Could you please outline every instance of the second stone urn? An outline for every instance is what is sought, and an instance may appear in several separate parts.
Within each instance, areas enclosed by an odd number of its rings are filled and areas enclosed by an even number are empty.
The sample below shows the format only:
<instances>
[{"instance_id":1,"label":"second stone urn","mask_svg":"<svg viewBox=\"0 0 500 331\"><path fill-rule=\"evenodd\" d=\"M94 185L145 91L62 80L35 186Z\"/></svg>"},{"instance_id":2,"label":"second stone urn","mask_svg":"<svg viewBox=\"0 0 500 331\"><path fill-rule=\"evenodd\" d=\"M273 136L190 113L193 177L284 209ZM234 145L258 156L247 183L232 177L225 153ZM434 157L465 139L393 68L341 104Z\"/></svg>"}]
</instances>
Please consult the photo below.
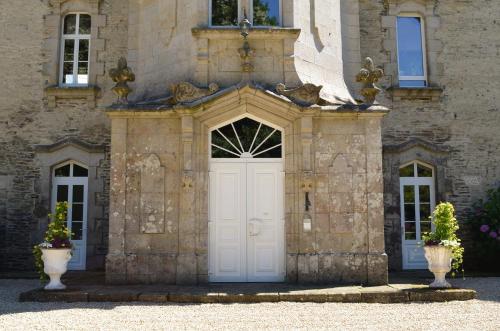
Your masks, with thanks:
<instances>
[{"instance_id":1,"label":"second stone urn","mask_svg":"<svg viewBox=\"0 0 500 331\"><path fill-rule=\"evenodd\" d=\"M71 257L71 248L49 248L47 249L42 249L42 259L44 263L44 271L50 278L50 282L43 288L46 290L63 290L67 288L61 281L61 277L67 270L67 265Z\"/></svg>"},{"instance_id":2,"label":"second stone urn","mask_svg":"<svg viewBox=\"0 0 500 331\"><path fill-rule=\"evenodd\" d=\"M445 278L447 273L451 270L452 253L452 249L444 246L436 245L429 245L424 247L425 252L425 256L428 262L428 269L435 275L435 279L429 286L432 288L448 288L452 286L447 282Z\"/></svg>"}]
</instances>

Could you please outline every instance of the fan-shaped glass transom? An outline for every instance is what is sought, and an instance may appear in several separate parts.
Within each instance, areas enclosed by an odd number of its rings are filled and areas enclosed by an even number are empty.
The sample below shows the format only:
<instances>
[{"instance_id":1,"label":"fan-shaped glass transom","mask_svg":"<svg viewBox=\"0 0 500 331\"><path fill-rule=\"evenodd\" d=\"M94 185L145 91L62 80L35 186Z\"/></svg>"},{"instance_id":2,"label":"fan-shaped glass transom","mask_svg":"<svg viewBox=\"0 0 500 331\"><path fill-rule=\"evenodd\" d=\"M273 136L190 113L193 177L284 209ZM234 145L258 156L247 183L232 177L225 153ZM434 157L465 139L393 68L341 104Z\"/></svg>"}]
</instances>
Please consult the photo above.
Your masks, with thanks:
<instances>
[{"instance_id":1,"label":"fan-shaped glass transom","mask_svg":"<svg viewBox=\"0 0 500 331\"><path fill-rule=\"evenodd\" d=\"M244 118L212 131L211 136L211 152L212 158L282 158L282 132L266 125L249 118Z\"/></svg>"}]
</instances>

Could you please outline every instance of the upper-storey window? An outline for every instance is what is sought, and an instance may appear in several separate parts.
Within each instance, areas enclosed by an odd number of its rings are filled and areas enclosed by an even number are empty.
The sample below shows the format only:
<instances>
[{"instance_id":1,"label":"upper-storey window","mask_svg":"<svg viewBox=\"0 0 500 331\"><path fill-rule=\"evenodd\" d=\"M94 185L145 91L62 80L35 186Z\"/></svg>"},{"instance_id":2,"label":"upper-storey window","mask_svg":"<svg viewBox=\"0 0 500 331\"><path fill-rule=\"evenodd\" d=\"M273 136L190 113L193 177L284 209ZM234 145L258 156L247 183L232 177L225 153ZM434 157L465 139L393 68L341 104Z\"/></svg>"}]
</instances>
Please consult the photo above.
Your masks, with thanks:
<instances>
[{"instance_id":1,"label":"upper-storey window","mask_svg":"<svg viewBox=\"0 0 500 331\"><path fill-rule=\"evenodd\" d=\"M423 21L421 17L413 16L397 16L397 37L398 59L399 83L399 87L423 87L427 86L425 47L423 28Z\"/></svg>"},{"instance_id":2,"label":"upper-storey window","mask_svg":"<svg viewBox=\"0 0 500 331\"><path fill-rule=\"evenodd\" d=\"M88 85L89 69L89 57L91 30L91 16L84 13L75 13L66 15L63 20L63 29L61 45L62 52L61 57L60 84L64 86L84 86Z\"/></svg>"},{"instance_id":3,"label":"upper-storey window","mask_svg":"<svg viewBox=\"0 0 500 331\"><path fill-rule=\"evenodd\" d=\"M237 26L243 18L245 14L248 14L248 18L254 26L279 26L281 23L281 0L211 0L210 7L210 26Z\"/></svg>"}]
</instances>

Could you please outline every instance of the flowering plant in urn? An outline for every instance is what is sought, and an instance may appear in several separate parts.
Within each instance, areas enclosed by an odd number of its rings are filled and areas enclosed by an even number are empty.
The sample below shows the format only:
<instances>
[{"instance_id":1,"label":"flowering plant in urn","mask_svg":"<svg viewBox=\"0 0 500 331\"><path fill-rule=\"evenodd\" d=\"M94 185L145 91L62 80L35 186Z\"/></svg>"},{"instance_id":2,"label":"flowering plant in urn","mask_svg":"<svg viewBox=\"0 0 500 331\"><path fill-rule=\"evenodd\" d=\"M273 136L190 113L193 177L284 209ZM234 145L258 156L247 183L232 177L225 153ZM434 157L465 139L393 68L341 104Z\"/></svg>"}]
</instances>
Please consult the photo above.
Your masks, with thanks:
<instances>
[{"instance_id":1,"label":"flowering plant in urn","mask_svg":"<svg viewBox=\"0 0 500 331\"><path fill-rule=\"evenodd\" d=\"M446 273L453 269L455 272L462 266L464 250L456 233L459 228L455 215L454 206L447 202L438 204L433 212L432 221L434 228L433 232L423 234L425 256L428 262L429 269L435 276L434 282L430 284L430 287L448 287L452 286L445 280Z\"/></svg>"},{"instance_id":2,"label":"flowering plant in urn","mask_svg":"<svg viewBox=\"0 0 500 331\"><path fill-rule=\"evenodd\" d=\"M51 220L45 233L44 242L38 245L34 246L33 253L35 257L35 265L42 281L46 281L50 277L50 281L45 287L46 290L66 289L65 285L61 283L60 278L67 270L67 264L71 257L72 244L70 240L71 234L66 225L68 202L57 202L55 209L55 213L48 215Z\"/></svg>"}]
</instances>

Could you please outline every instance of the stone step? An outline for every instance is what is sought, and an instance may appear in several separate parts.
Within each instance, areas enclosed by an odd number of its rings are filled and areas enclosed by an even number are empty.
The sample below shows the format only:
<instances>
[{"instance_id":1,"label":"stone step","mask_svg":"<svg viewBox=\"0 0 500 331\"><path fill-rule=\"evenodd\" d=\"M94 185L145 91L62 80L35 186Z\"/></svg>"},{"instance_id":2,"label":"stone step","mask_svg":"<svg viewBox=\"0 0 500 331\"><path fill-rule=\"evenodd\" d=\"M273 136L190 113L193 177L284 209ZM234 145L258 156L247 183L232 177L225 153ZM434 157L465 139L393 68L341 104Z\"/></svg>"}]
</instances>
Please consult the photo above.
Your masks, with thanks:
<instances>
[{"instance_id":1,"label":"stone step","mask_svg":"<svg viewBox=\"0 0 500 331\"><path fill-rule=\"evenodd\" d=\"M284 285L259 287L259 285L247 286L210 286L206 287L184 286L99 286L101 287L91 286L76 288L72 288L62 291L46 291L42 289L35 289L20 294L19 301L24 302L111 302L188 303L252 303L275 302L315 302L319 303L332 302L359 303L396 303L462 301L474 299L477 295L474 290L457 288L445 289L431 289L426 286L398 284L394 285L371 287L345 286L341 287L297 287Z\"/></svg>"}]
</instances>

